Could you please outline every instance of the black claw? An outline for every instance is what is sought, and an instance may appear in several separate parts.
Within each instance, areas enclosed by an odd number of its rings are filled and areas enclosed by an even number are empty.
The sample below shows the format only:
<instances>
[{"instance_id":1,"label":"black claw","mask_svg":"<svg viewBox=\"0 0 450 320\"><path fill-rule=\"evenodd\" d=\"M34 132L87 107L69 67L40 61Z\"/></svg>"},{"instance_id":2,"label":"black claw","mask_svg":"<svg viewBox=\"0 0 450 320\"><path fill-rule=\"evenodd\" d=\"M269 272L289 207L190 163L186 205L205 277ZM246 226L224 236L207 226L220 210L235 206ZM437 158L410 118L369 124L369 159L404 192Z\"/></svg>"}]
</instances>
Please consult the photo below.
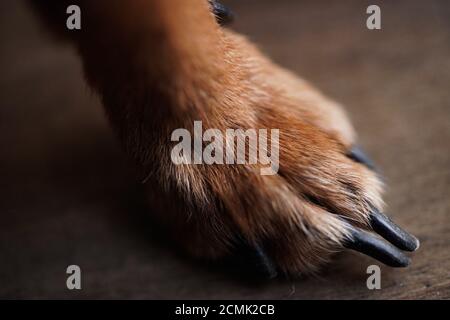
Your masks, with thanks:
<instances>
[{"instance_id":1,"label":"black claw","mask_svg":"<svg viewBox=\"0 0 450 320\"><path fill-rule=\"evenodd\" d=\"M363 164L369 168L370 169L375 171L377 169L376 168L373 162L362 149L361 147L357 146L353 146L349 152L348 157L357 162Z\"/></svg>"},{"instance_id":2,"label":"black claw","mask_svg":"<svg viewBox=\"0 0 450 320\"><path fill-rule=\"evenodd\" d=\"M410 263L410 259L398 249L392 245L382 240L368 232L353 228L351 230L351 238L347 240L344 245L345 247L362 253L374 258L387 265L393 267L407 267Z\"/></svg>"},{"instance_id":3,"label":"black claw","mask_svg":"<svg viewBox=\"0 0 450 320\"><path fill-rule=\"evenodd\" d=\"M402 229L391 220L387 216L375 209L373 209L371 213L371 218L370 223L375 232L376 232L391 243L397 247L402 250L410 251L414 251L418 249L420 245L419 240L415 237Z\"/></svg>"},{"instance_id":4,"label":"black claw","mask_svg":"<svg viewBox=\"0 0 450 320\"><path fill-rule=\"evenodd\" d=\"M263 277L264 277L268 279L272 279L278 276L277 270L274 264L264 251L259 245L256 245L254 249L254 260L258 270L262 273Z\"/></svg>"},{"instance_id":5,"label":"black claw","mask_svg":"<svg viewBox=\"0 0 450 320\"><path fill-rule=\"evenodd\" d=\"M256 280L269 279L273 279L278 275L277 270L275 265L271 259L265 252L262 246L258 244L254 244L250 243L246 240L241 238L236 245L236 251L234 257L236 265L240 267L240 272L247 272L253 276L250 277Z\"/></svg>"},{"instance_id":6,"label":"black claw","mask_svg":"<svg viewBox=\"0 0 450 320\"><path fill-rule=\"evenodd\" d=\"M216 0L211 0L209 1L212 7L212 10L217 20L220 25L225 25L231 23L234 19L234 15L232 11L228 8Z\"/></svg>"}]
</instances>

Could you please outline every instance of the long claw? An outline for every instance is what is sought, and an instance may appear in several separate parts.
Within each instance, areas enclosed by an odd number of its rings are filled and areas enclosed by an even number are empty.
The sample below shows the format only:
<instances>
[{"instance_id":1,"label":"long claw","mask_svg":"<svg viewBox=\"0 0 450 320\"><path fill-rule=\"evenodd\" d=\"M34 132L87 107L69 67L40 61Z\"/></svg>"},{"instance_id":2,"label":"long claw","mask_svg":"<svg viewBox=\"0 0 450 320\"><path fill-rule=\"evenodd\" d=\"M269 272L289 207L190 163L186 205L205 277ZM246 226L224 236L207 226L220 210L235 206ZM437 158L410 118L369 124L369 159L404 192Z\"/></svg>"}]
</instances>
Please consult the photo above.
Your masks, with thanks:
<instances>
[{"instance_id":1,"label":"long claw","mask_svg":"<svg viewBox=\"0 0 450 320\"><path fill-rule=\"evenodd\" d=\"M407 267L410 263L410 259L398 249L392 245L378 238L372 234L352 227L351 230L351 236L344 244L345 247L362 253L372 257L389 266L394 267Z\"/></svg>"},{"instance_id":2,"label":"long claw","mask_svg":"<svg viewBox=\"0 0 450 320\"><path fill-rule=\"evenodd\" d=\"M351 148L351 149L348 154L348 157L359 163L363 164L369 168L370 169L375 171L376 169L375 165L368 155L363 151L361 147L360 147L356 145Z\"/></svg>"},{"instance_id":3,"label":"long claw","mask_svg":"<svg viewBox=\"0 0 450 320\"><path fill-rule=\"evenodd\" d=\"M220 25L225 25L231 23L234 19L234 15L232 11L228 8L216 0L210 0L211 6L212 6L212 10L218 21Z\"/></svg>"},{"instance_id":4,"label":"long claw","mask_svg":"<svg viewBox=\"0 0 450 320\"><path fill-rule=\"evenodd\" d=\"M371 217L370 221L371 225L375 232L376 232L391 243L397 247L402 250L410 251L414 251L418 249L420 245L419 240L415 237L402 229L397 225L388 217L374 208L371 213Z\"/></svg>"}]
</instances>

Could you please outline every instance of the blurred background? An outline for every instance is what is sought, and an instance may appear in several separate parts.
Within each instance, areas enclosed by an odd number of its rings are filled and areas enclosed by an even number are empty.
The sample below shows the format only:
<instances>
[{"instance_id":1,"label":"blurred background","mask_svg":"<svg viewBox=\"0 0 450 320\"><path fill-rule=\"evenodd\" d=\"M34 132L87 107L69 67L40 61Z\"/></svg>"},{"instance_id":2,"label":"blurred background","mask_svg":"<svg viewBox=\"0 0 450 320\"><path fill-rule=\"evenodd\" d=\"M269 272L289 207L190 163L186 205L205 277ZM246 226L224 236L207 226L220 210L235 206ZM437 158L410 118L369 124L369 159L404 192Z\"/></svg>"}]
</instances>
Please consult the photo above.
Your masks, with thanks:
<instances>
[{"instance_id":1,"label":"blurred background","mask_svg":"<svg viewBox=\"0 0 450 320\"><path fill-rule=\"evenodd\" d=\"M329 96L344 104L359 134L359 140L381 169L388 186L385 198L392 218L421 239L421 248L414 255L412 265L406 269L382 268L382 290L369 291L366 287L366 267L376 261L354 253L341 253L318 277L294 280L277 280L264 284L251 283L218 267L191 261L170 248L149 219L151 208L145 204L132 167L124 157L107 124L97 97L84 83L79 60L69 47L55 43L44 33L24 1L6 0L0 2L1 45L0 64L0 298L156 298L189 299L200 298L375 299L450 298L450 1L316 1L222 0L237 14L233 28L247 35L277 62L309 80ZM73 263L82 268L82 291L66 289L66 268ZM366 7L374 3L381 7L382 29L371 31L366 28Z\"/></svg>"}]
</instances>

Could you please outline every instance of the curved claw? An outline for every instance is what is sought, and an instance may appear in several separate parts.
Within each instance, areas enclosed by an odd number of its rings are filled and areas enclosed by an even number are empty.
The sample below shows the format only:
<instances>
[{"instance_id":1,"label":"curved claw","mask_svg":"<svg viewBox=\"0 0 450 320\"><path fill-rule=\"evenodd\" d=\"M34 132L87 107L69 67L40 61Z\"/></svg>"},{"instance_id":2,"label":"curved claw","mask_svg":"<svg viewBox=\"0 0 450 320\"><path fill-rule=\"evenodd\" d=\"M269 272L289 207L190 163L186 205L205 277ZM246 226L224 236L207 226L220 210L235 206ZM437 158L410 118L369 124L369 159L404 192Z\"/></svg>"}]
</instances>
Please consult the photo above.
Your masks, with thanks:
<instances>
[{"instance_id":1,"label":"curved claw","mask_svg":"<svg viewBox=\"0 0 450 320\"><path fill-rule=\"evenodd\" d=\"M357 162L363 164L370 169L374 171L376 170L375 164L374 163L370 158L362 149L360 146L354 145L348 153L348 157Z\"/></svg>"},{"instance_id":2,"label":"curved claw","mask_svg":"<svg viewBox=\"0 0 450 320\"><path fill-rule=\"evenodd\" d=\"M225 25L231 23L234 19L234 15L232 11L228 8L216 0L211 0L209 1L212 7L212 10L217 19L218 23L221 25Z\"/></svg>"},{"instance_id":3,"label":"curved claw","mask_svg":"<svg viewBox=\"0 0 450 320\"><path fill-rule=\"evenodd\" d=\"M387 265L393 267L407 267L410 263L410 259L398 249L389 243L382 240L370 233L365 231L350 227L351 232L350 237L344 244L345 247L362 253L374 258Z\"/></svg>"},{"instance_id":4,"label":"curved claw","mask_svg":"<svg viewBox=\"0 0 450 320\"><path fill-rule=\"evenodd\" d=\"M402 250L409 251L414 251L418 249L420 245L420 243L418 239L412 235L405 231L396 224L388 217L374 208L371 213L370 219L370 223L375 232L376 232L391 243L397 247Z\"/></svg>"}]
</instances>

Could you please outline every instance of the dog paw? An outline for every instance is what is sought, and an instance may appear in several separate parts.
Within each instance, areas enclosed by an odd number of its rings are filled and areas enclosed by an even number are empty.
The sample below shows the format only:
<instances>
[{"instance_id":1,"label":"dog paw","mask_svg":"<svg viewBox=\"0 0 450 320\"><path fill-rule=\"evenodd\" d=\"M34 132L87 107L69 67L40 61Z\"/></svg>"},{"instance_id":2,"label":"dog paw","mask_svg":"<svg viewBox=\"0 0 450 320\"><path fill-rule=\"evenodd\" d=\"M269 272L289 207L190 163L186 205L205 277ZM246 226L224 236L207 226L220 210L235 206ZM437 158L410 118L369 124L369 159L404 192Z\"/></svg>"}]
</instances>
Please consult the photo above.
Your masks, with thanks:
<instances>
[{"instance_id":1,"label":"dog paw","mask_svg":"<svg viewBox=\"0 0 450 320\"><path fill-rule=\"evenodd\" d=\"M371 256L390 266L399 267L408 265L410 259L402 252L418 249L418 240L397 226L383 214L382 185L369 159L358 149L354 148L355 136L349 121L339 105L327 99L307 83L273 63L245 38L225 28L221 29L217 23L229 21L232 15L215 1L198 0L194 1L132 1L125 7L121 1L84 1L84 22L90 31L72 39L82 58L87 81L100 96L111 124L129 157L134 160L145 175L154 214L187 252L196 257L218 258L233 255L243 244L251 264L271 278L278 272L294 275L314 272L338 251L350 248ZM205 130L212 129L209 133L254 129L279 130L279 139L269 141L279 147L276 174L262 175L268 164L175 163L171 155L174 144L171 137L174 130L190 131L195 121L202 121ZM110 36L110 25L115 25L114 37ZM243 159L249 159L249 146ZM203 139L198 145L207 144Z\"/></svg>"},{"instance_id":2,"label":"dog paw","mask_svg":"<svg viewBox=\"0 0 450 320\"><path fill-rule=\"evenodd\" d=\"M402 251L414 251L419 247L419 241L398 226L383 213L382 184L372 162L359 147L348 146L340 140L339 135L328 132L303 116L299 118L292 114L279 111L275 118L263 107L259 112L260 127L276 127L279 131L279 168L275 175L261 175L261 165L180 165L164 172L175 172L176 189L184 200L180 211L188 211L190 222L182 221L177 233L189 250L199 256L217 256L239 254L240 259L247 257L249 263L264 277L271 278L280 273L294 275L313 273L322 265L329 261L335 252L351 249L369 256L391 267L407 267L411 259ZM188 231L190 223L196 226L193 232Z\"/></svg>"},{"instance_id":3,"label":"dog paw","mask_svg":"<svg viewBox=\"0 0 450 320\"><path fill-rule=\"evenodd\" d=\"M223 32L229 51L237 52L231 67L239 76L239 81L228 81L217 91L208 91L210 95L191 98L205 113L197 113L177 124L179 129L192 127L192 121L201 120L205 125L204 130L211 129L225 133L229 129L276 129L279 133L278 140L269 142L278 146L279 159L275 175L261 175L262 170L267 168L260 164L186 164L176 165L168 164L169 152L164 153L158 162L163 164L162 179L166 194L176 193L182 204L175 217L190 217L180 221L177 228L171 219L170 228L175 230L182 246L195 256L215 258L232 254L244 245L251 264L268 277L273 277L277 272L293 275L316 272L320 266L331 260L333 253L347 249L359 251L393 267L406 267L410 261L403 251L415 251L420 244L416 238L404 231L383 214L382 184L371 160L355 144L355 134L347 117L339 105L326 98L307 83L272 63L243 38L231 32ZM244 159L248 159L251 148L247 145Z\"/></svg>"}]
</instances>

